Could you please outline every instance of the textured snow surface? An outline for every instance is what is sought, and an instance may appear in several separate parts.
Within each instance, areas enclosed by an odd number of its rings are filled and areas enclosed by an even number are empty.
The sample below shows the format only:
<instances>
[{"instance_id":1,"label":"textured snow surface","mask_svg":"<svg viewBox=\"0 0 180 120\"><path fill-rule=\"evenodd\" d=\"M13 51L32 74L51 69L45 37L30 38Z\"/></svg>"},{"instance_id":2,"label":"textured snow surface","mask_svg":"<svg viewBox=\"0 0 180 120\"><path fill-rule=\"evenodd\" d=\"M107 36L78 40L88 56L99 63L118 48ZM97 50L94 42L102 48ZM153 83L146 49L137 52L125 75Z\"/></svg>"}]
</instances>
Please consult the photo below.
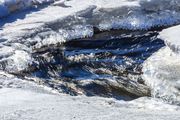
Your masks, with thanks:
<instances>
[{"instance_id":1,"label":"textured snow surface","mask_svg":"<svg viewBox=\"0 0 180 120\"><path fill-rule=\"evenodd\" d=\"M99 120L105 119L108 120L115 119L119 120L138 119L142 120L146 119L155 120L162 120L166 119L179 120L180 116L179 113L180 109L179 106L175 106L171 105L165 103L159 99L144 97L131 101L127 101L121 100L121 101L110 98L92 97L81 96L75 97L59 93L54 90L50 88L35 84L34 82L19 78L13 75L8 74L0 70L0 119L3 120L46 120L55 120L59 119L66 120L73 119L77 120L81 119L92 120L92 119Z\"/></svg>"},{"instance_id":2,"label":"textured snow surface","mask_svg":"<svg viewBox=\"0 0 180 120\"><path fill-rule=\"evenodd\" d=\"M104 119L109 120L113 119L116 120L122 120L137 119L142 120L146 119L153 120L162 120L166 119L179 120L180 116L178 107L165 104L163 104L157 100L152 100L148 98L142 98L132 102L120 101L113 99L94 97L88 97L82 96L74 97L62 94L58 95L54 95L45 93L39 93L25 90L10 88L4 88L0 90L0 119L3 120L33 120L58 120L56 119L63 120L68 120L72 119L77 120L81 119L92 120L100 120ZM154 109L158 107L160 109Z\"/></svg>"},{"instance_id":3,"label":"textured snow surface","mask_svg":"<svg viewBox=\"0 0 180 120\"><path fill-rule=\"evenodd\" d=\"M22 90L26 90L39 93L49 93L53 94L52 93L54 94L59 93L57 92L51 88L43 86L44 85L40 85L31 80L26 79L16 78L18 77L7 73L6 73L2 71L0 71L0 91L2 87L3 88L8 88L17 89L17 88Z\"/></svg>"},{"instance_id":4,"label":"textured snow surface","mask_svg":"<svg viewBox=\"0 0 180 120\"><path fill-rule=\"evenodd\" d=\"M104 119L109 120L114 119L121 120L138 119L142 120L146 119L155 120L162 120L166 119L179 120L180 116L179 113L180 109L179 106L175 106L164 103L159 99L144 97L131 101L127 101L121 100L121 101L110 98L92 97L81 96L75 97L59 93L52 89L44 86L38 85L33 82L18 78L14 76L1 71L0 74L0 119L3 120L58 120L56 119L64 120L75 119L79 120L80 119L93 120L91 119L100 120Z\"/></svg>"}]
</instances>

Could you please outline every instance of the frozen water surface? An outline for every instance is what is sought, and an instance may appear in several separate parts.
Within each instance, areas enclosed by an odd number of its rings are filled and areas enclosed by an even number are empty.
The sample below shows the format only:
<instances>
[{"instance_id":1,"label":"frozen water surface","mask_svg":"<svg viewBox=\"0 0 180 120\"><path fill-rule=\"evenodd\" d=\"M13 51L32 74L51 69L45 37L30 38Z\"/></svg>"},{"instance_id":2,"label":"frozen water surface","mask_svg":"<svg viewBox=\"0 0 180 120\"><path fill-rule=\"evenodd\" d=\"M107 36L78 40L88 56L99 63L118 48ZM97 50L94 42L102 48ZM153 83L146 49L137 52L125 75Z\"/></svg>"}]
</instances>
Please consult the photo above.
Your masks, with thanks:
<instances>
[{"instance_id":1,"label":"frozen water surface","mask_svg":"<svg viewBox=\"0 0 180 120\"><path fill-rule=\"evenodd\" d=\"M0 99L0 119L63 119L91 119L95 116L100 116L94 119L101 119L105 118L110 119L127 119L131 118L142 119L172 119L179 120L180 84L179 77L179 35L180 27L176 26L171 28L163 29L180 23L180 0L82 0L0 0ZM71 95L82 95L78 97L69 96L60 93L67 93ZM63 114L57 115L53 114L58 112ZM72 110L67 107L72 105ZM83 96L95 96L91 98ZM110 98L101 98L103 97L112 97ZM158 109L163 112L157 112Z\"/></svg>"}]
</instances>

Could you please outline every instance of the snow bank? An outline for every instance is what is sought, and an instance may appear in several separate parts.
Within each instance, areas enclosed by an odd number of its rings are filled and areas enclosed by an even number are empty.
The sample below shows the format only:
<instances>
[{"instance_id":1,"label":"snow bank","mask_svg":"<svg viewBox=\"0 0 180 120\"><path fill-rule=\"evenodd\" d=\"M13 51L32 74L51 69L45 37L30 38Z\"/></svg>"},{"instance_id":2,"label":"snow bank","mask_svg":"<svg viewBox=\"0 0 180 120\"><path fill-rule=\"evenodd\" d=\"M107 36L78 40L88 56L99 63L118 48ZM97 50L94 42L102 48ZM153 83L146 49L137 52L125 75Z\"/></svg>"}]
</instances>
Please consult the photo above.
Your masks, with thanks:
<instances>
[{"instance_id":1,"label":"snow bank","mask_svg":"<svg viewBox=\"0 0 180 120\"><path fill-rule=\"evenodd\" d=\"M162 120L166 119L177 120L180 118L178 109L172 110L173 106L171 106L171 110L167 110L169 109L168 105L164 104L149 100L150 101L144 101L145 99L138 100L136 101L142 101L150 104L147 106L154 105L158 106L163 105L167 109L153 110L153 106L151 109L144 107L148 104L144 104L141 102L141 106L138 102L130 103L123 101L118 101L113 99L109 99L97 97L87 97L83 96L73 97L65 95L54 95L43 93L45 94L29 91L22 90L20 89L4 88L0 90L0 119L3 120L13 119L16 120L32 119L39 120L55 120L59 119L66 120L72 119L76 120L83 119L90 120L94 119L99 120L103 119L110 120L112 119L117 120L127 120L132 119L145 120L143 119L158 120L156 119ZM139 105L139 107L136 106Z\"/></svg>"},{"instance_id":2,"label":"snow bank","mask_svg":"<svg viewBox=\"0 0 180 120\"><path fill-rule=\"evenodd\" d=\"M128 102L129 101L121 101L110 98L93 97L79 96L75 97L59 93L58 93L50 88L38 85L30 81L23 79L17 78L16 76L0 71L0 120L16 119L20 120L29 119L44 120L69 119L73 119L77 120L82 119L90 120L95 119L99 120L104 119L127 120L133 117L135 119L150 119L154 120L159 119L166 119L179 120L179 112L180 108L178 106L174 106L166 104L160 101L155 99L145 98L140 98L136 100Z\"/></svg>"}]
</instances>

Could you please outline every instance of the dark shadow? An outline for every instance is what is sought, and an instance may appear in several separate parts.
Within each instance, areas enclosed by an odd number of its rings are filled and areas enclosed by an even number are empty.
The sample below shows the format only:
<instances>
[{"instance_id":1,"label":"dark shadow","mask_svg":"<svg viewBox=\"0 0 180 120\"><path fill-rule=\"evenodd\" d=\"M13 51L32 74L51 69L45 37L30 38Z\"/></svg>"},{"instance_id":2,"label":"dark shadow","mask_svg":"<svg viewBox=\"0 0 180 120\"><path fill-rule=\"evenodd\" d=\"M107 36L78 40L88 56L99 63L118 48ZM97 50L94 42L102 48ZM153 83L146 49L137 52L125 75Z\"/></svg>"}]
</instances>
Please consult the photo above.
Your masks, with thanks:
<instances>
[{"instance_id":1,"label":"dark shadow","mask_svg":"<svg viewBox=\"0 0 180 120\"><path fill-rule=\"evenodd\" d=\"M79 95L80 90L84 95L89 96L97 96L114 98L118 100L124 100L128 101L144 96L150 96L150 91L148 87L144 85L144 81L141 76L142 74L142 63L150 56L155 52L164 46L164 42L160 39L157 38L159 32L155 31L115 31L107 31L109 32L95 34L93 37L68 41L63 44L59 45L55 45L45 46L41 49L37 49L32 55L35 61L38 61L38 64L34 63L25 71L23 75L27 77L35 77L39 78L43 85L48 86L52 88L71 95ZM86 59L86 55L92 54L94 55ZM84 59L82 55L85 55Z\"/></svg>"}]
</instances>

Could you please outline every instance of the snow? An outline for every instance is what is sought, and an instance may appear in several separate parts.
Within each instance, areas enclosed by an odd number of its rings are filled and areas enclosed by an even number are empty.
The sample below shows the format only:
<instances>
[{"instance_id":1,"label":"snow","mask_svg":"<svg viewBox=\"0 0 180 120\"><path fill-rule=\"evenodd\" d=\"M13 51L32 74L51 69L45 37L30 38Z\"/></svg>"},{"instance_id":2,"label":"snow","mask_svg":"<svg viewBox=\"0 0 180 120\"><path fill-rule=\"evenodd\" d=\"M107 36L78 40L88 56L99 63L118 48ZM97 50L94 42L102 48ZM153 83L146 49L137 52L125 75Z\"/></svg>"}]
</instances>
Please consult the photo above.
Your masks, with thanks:
<instances>
[{"instance_id":1,"label":"snow","mask_svg":"<svg viewBox=\"0 0 180 120\"><path fill-rule=\"evenodd\" d=\"M3 60L4 61L5 61L7 60L7 64L6 62L7 67L5 69L10 72L19 72L23 70L24 70L29 67L30 63L31 65L33 61L33 59L28 53L24 51L16 50L14 54L8 58Z\"/></svg>"},{"instance_id":2,"label":"snow","mask_svg":"<svg viewBox=\"0 0 180 120\"><path fill-rule=\"evenodd\" d=\"M165 103L159 99L144 97L131 101L118 100L111 98L105 98L94 96L95 97L77 96L72 96L65 94L59 93L52 89L44 86L35 84L34 82L23 79L18 78L15 76L1 71L0 74L0 119L3 120L33 120L55 120L59 119L66 120L73 119L77 120L81 119L92 120L92 119L99 120L104 119L108 120L113 119L121 120L137 119L142 120L146 119L155 120L162 120L166 119L179 120L180 116L179 113L180 109L179 106L170 105Z\"/></svg>"},{"instance_id":3,"label":"snow","mask_svg":"<svg viewBox=\"0 0 180 120\"><path fill-rule=\"evenodd\" d=\"M120 29L141 30L145 30L149 29L153 27L165 26L175 24L180 22L179 0L162 0L158 1L152 0L115 0L111 1L105 0L88 0L84 1L78 0L73 0L69 1L63 0L58 0L54 2L51 0L30 0L26 1L22 0L1 0L0 7L0 14L6 14L17 10L22 9L23 12L16 12L5 18L0 18L0 38L1 44L0 42L1 49L5 50L9 47L13 47L11 49L23 51L27 53L31 56L32 50L40 48L44 46L49 46L53 44L60 44L66 41L79 38L90 37L94 35L94 28L98 28L100 30ZM25 11L23 9L33 5L40 6L46 3L50 3L46 6L36 8L35 7ZM14 53L12 52L8 52L1 55L9 59ZM23 49L12 46L15 44L22 44L24 45ZM31 64L31 60L24 60L27 61L22 68L26 69L27 64ZM4 62L1 58L0 63Z\"/></svg>"},{"instance_id":4,"label":"snow","mask_svg":"<svg viewBox=\"0 0 180 120\"><path fill-rule=\"evenodd\" d=\"M13 12L20 10L27 9L25 8L31 7L35 5L46 3L52 2L55 0L0 0L0 18L8 15Z\"/></svg>"},{"instance_id":5,"label":"snow","mask_svg":"<svg viewBox=\"0 0 180 120\"><path fill-rule=\"evenodd\" d=\"M180 53L180 38L179 40L180 26L178 25L164 30L161 32L159 37L164 40L167 45L172 51L176 53Z\"/></svg>"},{"instance_id":6,"label":"snow","mask_svg":"<svg viewBox=\"0 0 180 120\"><path fill-rule=\"evenodd\" d=\"M143 77L147 85L151 87L152 91L152 95L155 97L160 98L170 103L177 104L179 104L180 102L180 89L179 91L180 85L180 61L179 56L178 56L174 53L167 47L160 49L159 51L146 60L144 64L143 65Z\"/></svg>"},{"instance_id":7,"label":"snow","mask_svg":"<svg viewBox=\"0 0 180 120\"><path fill-rule=\"evenodd\" d=\"M55 94L59 93L57 91L52 89L52 88L47 87L40 84L37 84L38 78L37 80L36 78L36 83L34 82L35 80L23 79L17 77L11 74L9 74L3 71L0 71L0 88L8 88L17 89L17 88L22 90L26 90L39 93L48 93Z\"/></svg>"},{"instance_id":8,"label":"snow","mask_svg":"<svg viewBox=\"0 0 180 120\"><path fill-rule=\"evenodd\" d=\"M16 73L27 69L34 62L35 62L31 55L33 51L44 46L49 46L53 44L60 44L69 40L94 36L94 28L98 28L100 30L121 29L138 30L146 30L154 27L167 26L180 23L180 0L104 0L76 0L64 1L58 0L54 2L54 0L0 0L0 70L5 70L0 72L0 120L16 119L20 120L29 119L41 120L68 119L117 119L128 120L133 118L141 120L145 119L160 120L169 119L176 120L180 120L179 107L167 104L159 99L151 98L146 97L131 101L120 101L110 98L90 97L82 96L74 97L58 93L53 89L39 85L25 79L18 78L4 72ZM179 92L180 84L179 77L179 57L174 53L171 50L178 53L180 44L178 35L180 27L178 26L161 31L160 36L166 43L168 47L163 48L157 53L156 53L145 62L143 66L143 77L147 85L151 86L153 97L159 97L163 100L177 104L179 104L180 99ZM92 55L85 56L81 55L73 58L67 58L70 60L75 60L79 61L94 56ZM49 2L49 6L37 7ZM29 8L27 11L23 10Z\"/></svg>"},{"instance_id":9,"label":"snow","mask_svg":"<svg viewBox=\"0 0 180 120\"><path fill-rule=\"evenodd\" d=\"M169 102L179 104L180 100L180 72L179 74L180 68L180 55L179 57L180 49L180 38L179 40L180 26L179 25L172 27L162 30L162 32L160 32L159 38L165 41L166 47L165 47L161 49L156 53L146 60L146 61L143 66L143 72L144 72L143 76L145 81L147 85L151 87L153 96L155 97L159 97Z\"/></svg>"},{"instance_id":10,"label":"snow","mask_svg":"<svg viewBox=\"0 0 180 120\"><path fill-rule=\"evenodd\" d=\"M147 109L144 105L137 107L136 102L136 104L130 103L123 101L119 101L112 99L96 97L88 97L82 96L74 97L66 95L54 95L43 93L38 93L30 91L25 91L20 89L4 88L0 90L0 120L7 120L12 119L25 120L23 119L30 120L55 120L59 119L66 120L72 119L77 120L81 119L92 120L92 119L97 120L105 119L108 120L114 119L115 120L122 120L137 119L142 120L146 119L153 120L159 119L158 120L170 119L175 120L179 120L180 116L178 110L160 110L158 112L152 108ZM157 108L158 102L154 101L156 106ZM151 102L147 104L152 104ZM161 105L165 106L162 103Z\"/></svg>"}]
</instances>

